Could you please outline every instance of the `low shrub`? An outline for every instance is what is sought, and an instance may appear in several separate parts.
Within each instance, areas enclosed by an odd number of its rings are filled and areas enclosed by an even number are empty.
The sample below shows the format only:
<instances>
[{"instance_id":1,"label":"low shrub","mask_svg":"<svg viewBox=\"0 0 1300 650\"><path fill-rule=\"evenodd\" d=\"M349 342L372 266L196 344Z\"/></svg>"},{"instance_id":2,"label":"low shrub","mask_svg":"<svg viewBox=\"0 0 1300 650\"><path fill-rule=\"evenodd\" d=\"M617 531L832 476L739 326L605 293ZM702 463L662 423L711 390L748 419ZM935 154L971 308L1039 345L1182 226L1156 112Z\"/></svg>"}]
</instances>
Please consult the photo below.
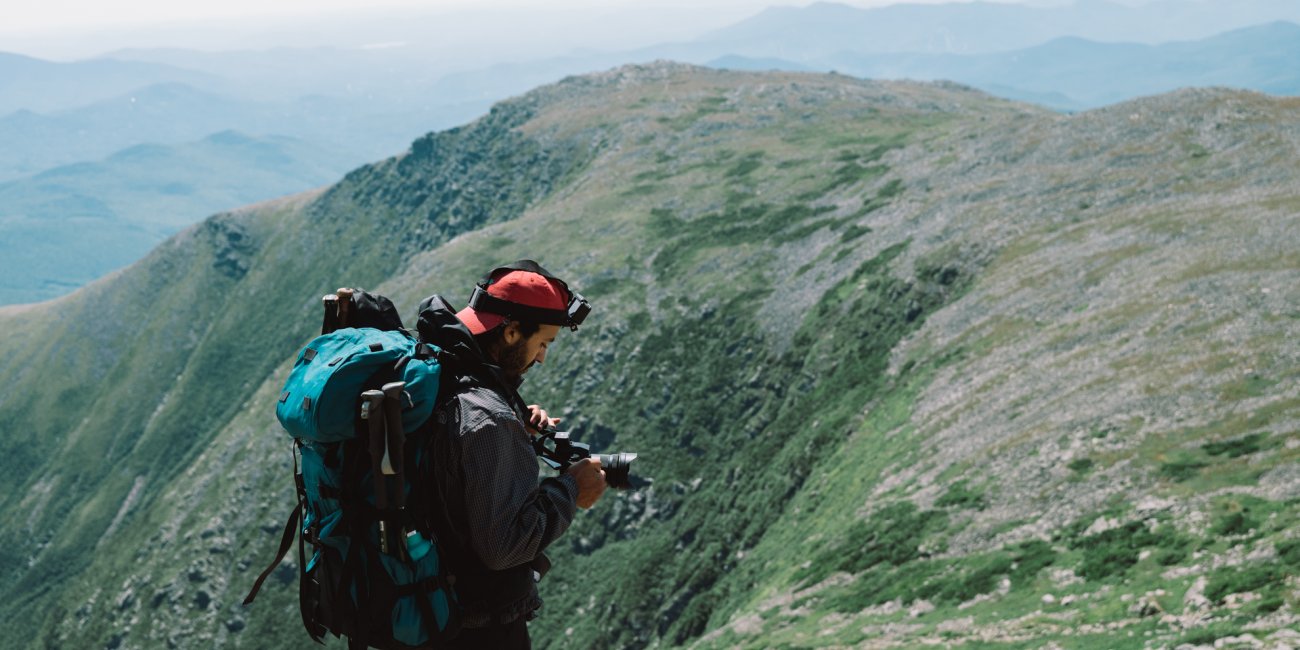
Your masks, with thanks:
<instances>
[{"instance_id":1,"label":"low shrub","mask_svg":"<svg viewBox=\"0 0 1300 650\"><path fill-rule=\"evenodd\" d=\"M1237 511L1228 513L1216 520L1211 529L1212 533L1216 536L1229 536L1245 534L1257 526L1256 522L1250 517L1246 511Z\"/></svg>"},{"instance_id":2,"label":"low shrub","mask_svg":"<svg viewBox=\"0 0 1300 650\"><path fill-rule=\"evenodd\" d=\"M1011 572L1010 577L1014 585L1031 581L1042 569L1054 564L1058 558L1058 554L1049 543L1039 540L1029 540L1018 544L1009 549L1016 566Z\"/></svg>"},{"instance_id":3,"label":"low shrub","mask_svg":"<svg viewBox=\"0 0 1300 650\"><path fill-rule=\"evenodd\" d=\"M1069 469L1077 473L1084 473L1090 471L1094 465L1094 461L1090 458L1080 458L1072 461L1067 465Z\"/></svg>"},{"instance_id":4,"label":"low shrub","mask_svg":"<svg viewBox=\"0 0 1300 650\"><path fill-rule=\"evenodd\" d=\"M1222 569L1212 574L1204 592L1207 599L1222 606L1227 595L1238 593L1266 591L1265 597L1277 596L1276 591L1285 579L1285 572L1275 565L1258 565L1245 567Z\"/></svg>"},{"instance_id":5,"label":"low shrub","mask_svg":"<svg viewBox=\"0 0 1300 650\"><path fill-rule=\"evenodd\" d=\"M1208 463L1202 461L1192 460L1180 460L1161 464L1159 471L1160 476L1178 482L1182 482L1192 478L1198 474L1201 469L1208 467Z\"/></svg>"},{"instance_id":6,"label":"low shrub","mask_svg":"<svg viewBox=\"0 0 1300 650\"><path fill-rule=\"evenodd\" d=\"M1291 567L1296 570L1300 570L1300 539L1293 539L1276 544L1276 551L1282 563Z\"/></svg>"},{"instance_id":7,"label":"low shrub","mask_svg":"<svg viewBox=\"0 0 1300 650\"><path fill-rule=\"evenodd\" d=\"M1071 548L1083 550L1083 561L1078 575L1090 580L1102 579L1125 573L1138 562L1142 549L1149 547L1176 548L1183 543L1175 530L1167 527L1157 532L1150 531L1144 522L1133 521L1121 526L1089 536L1076 538L1071 543Z\"/></svg>"},{"instance_id":8,"label":"low shrub","mask_svg":"<svg viewBox=\"0 0 1300 650\"><path fill-rule=\"evenodd\" d=\"M1231 458L1235 458L1257 452L1262 449L1262 442L1267 435L1263 433L1256 433L1239 438L1222 441L1206 443L1201 446L1202 450L1213 456L1226 455Z\"/></svg>"}]
</instances>

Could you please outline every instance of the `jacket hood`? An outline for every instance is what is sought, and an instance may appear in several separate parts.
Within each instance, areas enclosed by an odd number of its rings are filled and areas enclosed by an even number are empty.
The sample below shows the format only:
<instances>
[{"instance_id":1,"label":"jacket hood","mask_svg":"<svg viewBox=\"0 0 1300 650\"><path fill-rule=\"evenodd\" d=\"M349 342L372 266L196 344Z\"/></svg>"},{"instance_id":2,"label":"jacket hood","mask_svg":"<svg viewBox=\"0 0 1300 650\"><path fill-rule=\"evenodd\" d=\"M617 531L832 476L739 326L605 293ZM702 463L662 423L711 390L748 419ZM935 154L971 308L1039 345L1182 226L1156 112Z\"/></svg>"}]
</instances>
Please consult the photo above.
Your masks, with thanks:
<instances>
[{"instance_id":1,"label":"jacket hood","mask_svg":"<svg viewBox=\"0 0 1300 650\"><path fill-rule=\"evenodd\" d=\"M454 308L441 295L433 294L419 303L417 330L420 340L437 346L461 359L483 361L483 355L468 328L456 317Z\"/></svg>"}]
</instances>

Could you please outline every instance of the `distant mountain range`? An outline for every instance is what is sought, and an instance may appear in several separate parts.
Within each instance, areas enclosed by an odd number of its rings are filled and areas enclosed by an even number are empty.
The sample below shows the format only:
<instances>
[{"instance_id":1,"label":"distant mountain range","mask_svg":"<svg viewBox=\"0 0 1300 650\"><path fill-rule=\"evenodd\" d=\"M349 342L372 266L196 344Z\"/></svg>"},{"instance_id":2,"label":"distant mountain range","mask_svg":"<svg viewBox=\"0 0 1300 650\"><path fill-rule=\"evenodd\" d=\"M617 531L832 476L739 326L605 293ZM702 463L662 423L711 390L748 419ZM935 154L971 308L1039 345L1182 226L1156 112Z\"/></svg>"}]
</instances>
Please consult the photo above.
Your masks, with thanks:
<instances>
[{"instance_id":1,"label":"distant mountain range","mask_svg":"<svg viewBox=\"0 0 1300 650\"><path fill-rule=\"evenodd\" d=\"M124 50L90 61L57 63L0 54L0 182L27 178L54 167L97 161L138 144L180 145L229 129L260 137L286 136L332 157L318 165L337 171L397 153L422 133L467 122L495 102L567 76L660 58L740 70L834 71L863 78L953 80L1000 96L1067 111L1078 111L1187 86L1227 86L1283 95L1300 93L1300 3L1247 0L1232 3L1163 1L1136 6L1089 0L1069 5L1046 7L984 2L892 6L865 9L830 3L774 8L698 38L625 50L576 50L559 56L513 59L507 48L492 66L470 69L453 55L430 56L431 46L296 48L217 52L171 49ZM17 256L0 262L0 272L33 264ZM17 301L50 295L13 286ZM52 195L36 202L51 207L71 199ZM450 38L450 25L430 25L431 33ZM367 23L367 34L380 39L383 23ZM283 179L297 177L295 170L281 169L274 175ZM486 15L477 17L479 28L491 25ZM36 250L19 242L15 250Z\"/></svg>"},{"instance_id":2,"label":"distant mountain range","mask_svg":"<svg viewBox=\"0 0 1300 650\"><path fill-rule=\"evenodd\" d=\"M1150 44L1201 39L1230 30L1280 20L1300 22L1300 4L1268 0L1235 0L1228 2L1161 0L1132 6L1102 0L1079 0L1069 4L1043 7L1007 2L956 2L941 4L898 4L869 9L821 1L802 7L772 7L749 19L699 38L692 45L713 47L732 55L771 56L801 60L849 51L860 53L972 54L1010 51L1035 46L1054 39L1069 36L1106 42L1129 42Z\"/></svg>"},{"instance_id":3,"label":"distant mountain range","mask_svg":"<svg viewBox=\"0 0 1300 650\"><path fill-rule=\"evenodd\" d=\"M52 299L138 259L169 236L210 214L337 181L348 168L337 164L340 156L316 145L280 136L255 138L234 132L221 132L195 142L178 145L135 145L98 162L63 165L27 178L0 183L0 268L7 280L0 288L0 304Z\"/></svg>"},{"instance_id":4,"label":"distant mountain range","mask_svg":"<svg viewBox=\"0 0 1300 650\"><path fill-rule=\"evenodd\" d=\"M387 105L369 103L362 99L322 95L305 95L291 101L273 103L238 99L178 82L154 84L74 109L44 114L23 110L0 118L0 140L8 145L0 150L0 181L32 174L53 166L98 159L135 144L174 144L191 141L228 129L251 134L282 135L302 139L334 151L338 158L329 164L344 169L399 151L430 125L449 126L474 116L488 101L399 111Z\"/></svg>"},{"instance_id":5,"label":"distant mountain range","mask_svg":"<svg viewBox=\"0 0 1300 650\"><path fill-rule=\"evenodd\" d=\"M973 55L939 54L870 54L846 52L799 61L770 58L723 57L709 62L712 66L739 69L832 70L864 78L933 80L942 79L958 81L1004 97L1037 103L1060 110L1081 110L1184 87L1228 86L1281 95L1300 95L1300 24L1278 22L1241 29L1201 40L1157 45L1095 42L1075 37L1059 38L1042 45L1014 51Z\"/></svg>"},{"instance_id":6,"label":"distant mountain range","mask_svg":"<svg viewBox=\"0 0 1300 650\"><path fill-rule=\"evenodd\" d=\"M143 143L174 144L196 140L234 124L249 133L266 132L273 109L203 91L187 84L173 82L148 85L74 109L45 114L24 110L0 118L0 137L7 145L0 153L0 180L9 180L73 162L98 160L122 149Z\"/></svg>"},{"instance_id":7,"label":"distant mountain range","mask_svg":"<svg viewBox=\"0 0 1300 650\"><path fill-rule=\"evenodd\" d=\"M20 110L44 112L81 106L114 97L144 86L170 82L204 85L218 84L222 81L213 75L160 63L111 59L96 59L67 63L46 61L17 54L0 52L0 116Z\"/></svg>"}]
</instances>

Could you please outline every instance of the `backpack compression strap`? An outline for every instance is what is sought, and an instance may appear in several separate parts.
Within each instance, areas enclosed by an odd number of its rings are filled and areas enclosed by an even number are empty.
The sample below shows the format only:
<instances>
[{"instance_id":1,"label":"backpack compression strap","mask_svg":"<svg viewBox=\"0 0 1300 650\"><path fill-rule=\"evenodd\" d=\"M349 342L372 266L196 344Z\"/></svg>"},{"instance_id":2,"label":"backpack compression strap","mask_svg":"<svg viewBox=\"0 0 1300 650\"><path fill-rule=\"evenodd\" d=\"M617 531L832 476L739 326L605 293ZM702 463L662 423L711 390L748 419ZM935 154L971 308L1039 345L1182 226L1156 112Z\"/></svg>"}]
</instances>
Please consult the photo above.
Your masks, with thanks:
<instances>
[{"instance_id":1,"label":"backpack compression strap","mask_svg":"<svg viewBox=\"0 0 1300 650\"><path fill-rule=\"evenodd\" d=\"M296 445L291 452L293 459L295 483L298 498L298 502L291 514L283 532L280 545L274 560L259 576L243 602L245 606L249 605L254 599L264 582L270 574L281 562L286 555L291 545L303 514L304 507L306 500L306 493L303 477L298 465L297 450ZM302 550L300 541L300 556Z\"/></svg>"}]
</instances>

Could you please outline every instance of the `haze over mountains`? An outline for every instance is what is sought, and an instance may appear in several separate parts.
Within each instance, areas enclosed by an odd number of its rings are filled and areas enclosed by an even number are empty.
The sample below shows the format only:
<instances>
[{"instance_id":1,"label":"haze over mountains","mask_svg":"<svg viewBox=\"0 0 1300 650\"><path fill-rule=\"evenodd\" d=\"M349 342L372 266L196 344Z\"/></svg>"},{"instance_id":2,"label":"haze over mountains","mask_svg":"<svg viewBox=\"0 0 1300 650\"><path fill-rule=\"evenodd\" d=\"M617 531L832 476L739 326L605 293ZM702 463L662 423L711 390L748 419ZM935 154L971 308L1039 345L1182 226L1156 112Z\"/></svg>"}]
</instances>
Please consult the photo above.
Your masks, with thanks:
<instances>
[{"instance_id":1,"label":"haze over mountains","mask_svg":"<svg viewBox=\"0 0 1300 650\"><path fill-rule=\"evenodd\" d=\"M123 149L102 160L62 165L21 179L0 183L0 203L7 218L0 227L0 256L26 263L9 265L10 282L0 288L0 303L18 303L60 296L101 276L104 271L133 263L177 231L215 212L331 183L347 171L336 152L301 140L280 136L252 137L226 130L196 141L174 145L142 144Z\"/></svg>"},{"instance_id":2,"label":"haze over mountains","mask_svg":"<svg viewBox=\"0 0 1300 650\"><path fill-rule=\"evenodd\" d=\"M832 3L770 8L729 26L693 35L670 16L632 9L511 16L466 11L458 24L420 13L400 14L401 20L354 19L347 23L350 47L324 46L313 32L340 33L342 22L323 19L279 32L281 41L301 46L209 52L175 47L122 49L95 59L59 64L11 54L0 55L0 180L22 184L27 200L0 205L0 233L10 251L40 251L41 262L20 254L0 260L0 271L19 280L0 296L0 304L48 299L134 259L157 240L107 215L86 232L112 233L114 254L85 257L78 247L29 246L32 241L58 242L59 225L41 226L47 216L26 206L67 203L70 197L34 195L50 185L29 178L58 166L62 178L85 168L67 165L97 161L137 144L172 146L195 142L214 133L233 130L254 137L289 137L318 152L309 166L336 173L399 151L418 134L466 122L493 102L564 77L632 62L667 59L741 69L833 70L863 78L950 79L1003 96L1065 110L1080 110L1187 86L1225 85L1284 95L1300 92L1300 26L1298 5L1258 0L1229 3L1161 1L1133 6L1090 0L1050 7L975 2L939 5L896 5L868 10ZM148 218L155 223L186 223L212 211L213 203L175 196L153 201L139 187L129 193L141 203L121 206L127 212L176 211ZM290 156L274 175L302 184L263 184L253 201L304 189L318 177L296 173ZM645 45L650 33L679 39ZM159 177L158 188L186 181ZM247 42L267 43L254 34Z\"/></svg>"}]
</instances>

